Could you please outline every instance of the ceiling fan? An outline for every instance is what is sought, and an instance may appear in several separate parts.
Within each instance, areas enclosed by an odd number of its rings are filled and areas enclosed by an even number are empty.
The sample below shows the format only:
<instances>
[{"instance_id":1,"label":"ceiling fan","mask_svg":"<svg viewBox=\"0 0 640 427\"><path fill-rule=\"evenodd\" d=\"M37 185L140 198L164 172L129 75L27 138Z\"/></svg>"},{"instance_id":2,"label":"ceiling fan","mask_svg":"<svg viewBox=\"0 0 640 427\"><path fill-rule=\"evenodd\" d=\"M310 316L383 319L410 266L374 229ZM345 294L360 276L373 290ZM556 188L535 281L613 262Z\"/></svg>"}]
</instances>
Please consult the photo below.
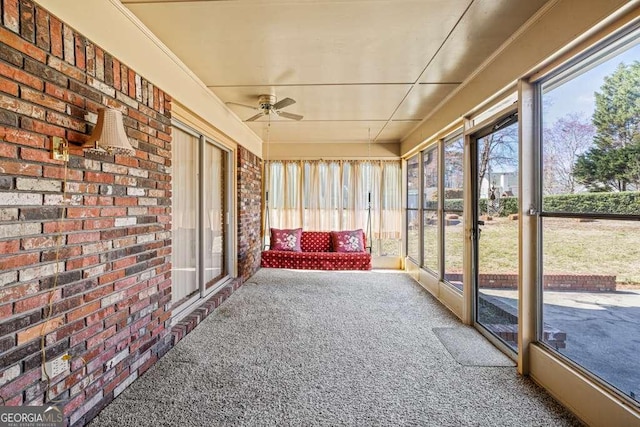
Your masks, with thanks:
<instances>
[{"instance_id":1,"label":"ceiling fan","mask_svg":"<svg viewBox=\"0 0 640 427\"><path fill-rule=\"evenodd\" d=\"M237 105L259 111L259 113L245 120L246 122L254 121L263 116L266 116L272 113L282 117L299 121L304 117L298 114L290 113L280 110L297 102L291 98L285 98L279 101L277 101L276 95L260 95L258 98L258 107L255 107L244 104L233 102L226 102L226 104Z\"/></svg>"}]
</instances>

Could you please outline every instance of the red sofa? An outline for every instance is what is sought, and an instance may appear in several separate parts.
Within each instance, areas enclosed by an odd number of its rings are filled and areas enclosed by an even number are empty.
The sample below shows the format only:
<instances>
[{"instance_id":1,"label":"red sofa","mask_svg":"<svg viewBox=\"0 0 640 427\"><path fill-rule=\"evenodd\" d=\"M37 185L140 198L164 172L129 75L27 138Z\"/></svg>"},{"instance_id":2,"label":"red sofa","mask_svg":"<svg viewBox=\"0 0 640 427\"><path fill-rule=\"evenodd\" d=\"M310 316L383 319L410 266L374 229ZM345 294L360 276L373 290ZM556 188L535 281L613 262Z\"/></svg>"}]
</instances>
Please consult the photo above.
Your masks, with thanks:
<instances>
[{"instance_id":1,"label":"red sofa","mask_svg":"<svg viewBox=\"0 0 640 427\"><path fill-rule=\"evenodd\" d=\"M362 252L333 252L332 247L331 232L303 231L300 244L302 252L267 250L262 252L261 263L261 267L268 268L280 268L314 270L371 270L371 255L366 250Z\"/></svg>"}]
</instances>

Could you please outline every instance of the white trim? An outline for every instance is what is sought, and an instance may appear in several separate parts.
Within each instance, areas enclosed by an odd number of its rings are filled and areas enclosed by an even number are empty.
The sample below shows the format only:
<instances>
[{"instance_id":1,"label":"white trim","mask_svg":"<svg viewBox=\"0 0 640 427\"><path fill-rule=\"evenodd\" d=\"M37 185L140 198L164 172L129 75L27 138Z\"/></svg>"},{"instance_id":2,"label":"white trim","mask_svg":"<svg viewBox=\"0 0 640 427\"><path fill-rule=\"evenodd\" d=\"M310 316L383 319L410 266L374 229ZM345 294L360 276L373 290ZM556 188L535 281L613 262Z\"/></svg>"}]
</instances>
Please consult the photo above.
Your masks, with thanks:
<instances>
[{"instance_id":1,"label":"white trim","mask_svg":"<svg viewBox=\"0 0 640 427\"><path fill-rule=\"evenodd\" d=\"M640 413L629 406L615 395L559 359L539 345L532 344L530 350L530 377L538 384L545 388L548 392L588 425L593 427L630 426L640 426Z\"/></svg>"}]
</instances>

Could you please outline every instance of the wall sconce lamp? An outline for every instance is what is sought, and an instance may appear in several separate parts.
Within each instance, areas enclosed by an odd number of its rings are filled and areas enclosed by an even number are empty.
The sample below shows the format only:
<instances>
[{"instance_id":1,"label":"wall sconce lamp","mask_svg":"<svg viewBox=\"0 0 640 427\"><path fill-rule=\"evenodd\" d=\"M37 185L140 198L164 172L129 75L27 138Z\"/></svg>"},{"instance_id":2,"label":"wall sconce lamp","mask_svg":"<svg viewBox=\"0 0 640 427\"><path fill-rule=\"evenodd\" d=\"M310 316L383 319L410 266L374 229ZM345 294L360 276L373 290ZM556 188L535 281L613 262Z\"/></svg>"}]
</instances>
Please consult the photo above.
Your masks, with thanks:
<instances>
[{"instance_id":1,"label":"wall sconce lamp","mask_svg":"<svg viewBox=\"0 0 640 427\"><path fill-rule=\"evenodd\" d=\"M65 162L69 160L69 148L68 143L66 139L60 137L54 136L52 139L52 144L51 149L52 159L56 160L65 161Z\"/></svg>"},{"instance_id":2,"label":"wall sconce lamp","mask_svg":"<svg viewBox=\"0 0 640 427\"><path fill-rule=\"evenodd\" d=\"M132 156L136 153L129 141L124 129L122 114L120 111L109 108L99 108L97 122L91 136L85 145L87 148L91 143L93 147L85 149L86 152L111 155L115 154Z\"/></svg>"}]
</instances>

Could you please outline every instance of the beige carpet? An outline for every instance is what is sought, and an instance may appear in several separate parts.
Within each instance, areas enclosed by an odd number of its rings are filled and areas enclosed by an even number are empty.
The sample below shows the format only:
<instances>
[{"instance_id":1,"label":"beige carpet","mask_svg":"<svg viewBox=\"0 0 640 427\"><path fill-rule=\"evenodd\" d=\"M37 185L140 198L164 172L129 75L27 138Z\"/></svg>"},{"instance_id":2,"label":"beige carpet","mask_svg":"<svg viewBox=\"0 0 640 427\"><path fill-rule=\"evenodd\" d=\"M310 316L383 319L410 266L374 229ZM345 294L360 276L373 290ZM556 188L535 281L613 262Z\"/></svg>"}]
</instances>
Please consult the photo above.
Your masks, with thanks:
<instances>
[{"instance_id":1,"label":"beige carpet","mask_svg":"<svg viewBox=\"0 0 640 427\"><path fill-rule=\"evenodd\" d=\"M95 419L94 426L454 426L573 426L581 424L529 379L518 376L513 368L463 366L454 360L433 332L433 328L454 328L462 326L450 313L405 274L378 272L321 272L262 269L145 374L119 396Z\"/></svg>"}]
</instances>

